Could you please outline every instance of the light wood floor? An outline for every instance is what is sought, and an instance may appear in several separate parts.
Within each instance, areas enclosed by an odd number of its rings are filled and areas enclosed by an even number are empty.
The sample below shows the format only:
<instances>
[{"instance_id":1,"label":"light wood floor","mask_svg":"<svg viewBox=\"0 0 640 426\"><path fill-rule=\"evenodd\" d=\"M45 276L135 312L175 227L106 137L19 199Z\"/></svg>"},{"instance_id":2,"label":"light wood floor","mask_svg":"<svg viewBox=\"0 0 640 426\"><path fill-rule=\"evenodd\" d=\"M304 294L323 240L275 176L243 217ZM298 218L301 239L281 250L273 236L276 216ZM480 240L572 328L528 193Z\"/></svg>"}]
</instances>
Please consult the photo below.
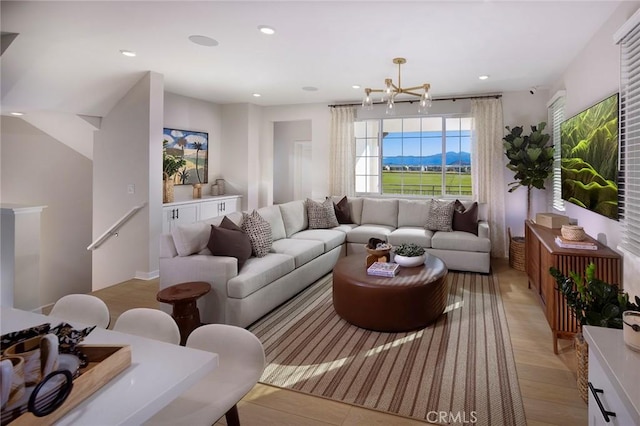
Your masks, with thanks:
<instances>
[{"instance_id":1,"label":"light wood floor","mask_svg":"<svg viewBox=\"0 0 640 426\"><path fill-rule=\"evenodd\" d=\"M575 352L570 341L560 340L558 356L553 353L551 332L538 301L532 291L527 288L526 274L509 268L507 260L493 260L492 267L499 280L507 318L528 425L587 425L587 405L580 399L576 386L576 375ZM426 423L374 411L296 392L259 384L238 404L242 426L255 426L374 425L408 426ZM158 287L158 281L132 280L92 293L105 301L110 309L113 323L122 312L133 307L158 307L155 297ZM224 418L215 424L225 425Z\"/></svg>"}]
</instances>

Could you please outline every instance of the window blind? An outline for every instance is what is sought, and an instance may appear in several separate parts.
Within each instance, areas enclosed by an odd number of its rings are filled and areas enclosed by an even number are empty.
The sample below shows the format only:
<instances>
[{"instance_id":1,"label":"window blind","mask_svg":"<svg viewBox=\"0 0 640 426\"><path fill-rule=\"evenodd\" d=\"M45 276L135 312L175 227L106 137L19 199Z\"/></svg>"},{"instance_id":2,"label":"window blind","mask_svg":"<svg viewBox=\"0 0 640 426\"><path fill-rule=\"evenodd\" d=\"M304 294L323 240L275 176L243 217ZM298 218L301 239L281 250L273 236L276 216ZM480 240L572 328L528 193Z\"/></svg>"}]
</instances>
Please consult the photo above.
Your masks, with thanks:
<instances>
[{"instance_id":1,"label":"window blind","mask_svg":"<svg viewBox=\"0 0 640 426\"><path fill-rule=\"evenodd\" d=\"M565 98L563 93L552 102L548 109L552 128L552 140L554 148L554 158L552 184L553 193L552 204L553 209L561 211L565 211L564 202L562 198L561 163L561 136L560 127L565 117L564 112Z\"/></svg>"},{"instance_id":2,"label":"window blind","mask_svg":"<svg viewBox=\"0 0 640 426\"><path fill-rule=\"evenodd\" d=\"M620 127L620 176L619 183L620 213L622 228L622 246L636 256L640 256L640 25L637 25L623 37L620 43L621 47Z\"/></svg>"}]
</instances>

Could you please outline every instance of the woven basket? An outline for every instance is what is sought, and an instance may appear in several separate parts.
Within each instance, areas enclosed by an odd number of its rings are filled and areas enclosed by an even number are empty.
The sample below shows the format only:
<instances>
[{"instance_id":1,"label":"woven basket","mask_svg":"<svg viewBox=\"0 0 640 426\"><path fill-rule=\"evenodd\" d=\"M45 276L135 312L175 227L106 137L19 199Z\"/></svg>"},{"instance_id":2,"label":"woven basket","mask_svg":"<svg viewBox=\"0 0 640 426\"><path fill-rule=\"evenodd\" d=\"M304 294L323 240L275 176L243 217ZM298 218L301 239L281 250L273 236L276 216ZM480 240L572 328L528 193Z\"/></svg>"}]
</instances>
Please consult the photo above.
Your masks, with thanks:
<instances>
[{"instance_id":1,"label":"woven basket","mask_svg":"<svg viewBox=\"0 0 640 426\"><path fill-rule=\"evenodd\" d=\"M577 333L575 337L574 342L576 349L577 373L577 386L579 394L585 403L588 403L588 357L589 359L588 350L588 344L581 333Z\"/></svg>"},{"instance_id":2,"label":"woven basket","mask_svg":"<svg viewBox=\"0 0 640 426\"><path fill-rule=\"evenodd\" d=\"M585 239L586 235L584 231L583 227L574 225L562 225L561 230L561 234L564 239L574 241L582 241Z\"/></svg>"},{"instance_id":3,"label":"woven basket","mask_svg":"<svg viewBox=\"0 0 640 426\"><path fill-rule=\"evenodd\" d=\"M510 267L519 271L525 271L525 237L512 237L511 235L510 228L508 228L509 244L509 263Z\"/></svg>"}]
</instances>

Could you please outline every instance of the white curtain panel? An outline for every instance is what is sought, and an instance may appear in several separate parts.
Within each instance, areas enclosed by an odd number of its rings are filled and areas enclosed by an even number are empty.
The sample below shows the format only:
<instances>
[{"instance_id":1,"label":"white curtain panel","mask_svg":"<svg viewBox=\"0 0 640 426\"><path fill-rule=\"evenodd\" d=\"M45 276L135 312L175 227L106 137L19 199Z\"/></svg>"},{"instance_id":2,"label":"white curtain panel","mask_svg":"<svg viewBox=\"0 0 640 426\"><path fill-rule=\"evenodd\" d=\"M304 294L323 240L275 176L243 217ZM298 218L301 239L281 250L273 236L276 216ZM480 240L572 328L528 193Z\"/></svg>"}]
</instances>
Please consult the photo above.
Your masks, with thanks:
<instances>
[{"instance_id":1,"label":"white curtain panel","mask_svg":"<svg viewBox=\"0 0 640 426\"><path fill-rule=\"evenodd\" d=\"M331 109L332 118L331 122L330 141L330 187L331 195L340 196L346 195L352 197L355 193L355 149L354 130L355 108L351 106L346 106L342 107L338 106Z\"/></svg>"},{"instance_id":2,"label":"white curtain panel","mask_svg":"<svg viewBox=\"0 0 640 426\"><path fill-rule=\"evenodd\" d=\"M472 183L474 196L479 203L486 203L488 207L488 218L490 226L492 246L491 253L492 257L508 257L505 215L505 199L504 170L506 166L503 160L503 120L501 99L473 99L472 104L472 114L474 125L472 136L472 156L473 172Z\"/></svg>"}]
</instances>

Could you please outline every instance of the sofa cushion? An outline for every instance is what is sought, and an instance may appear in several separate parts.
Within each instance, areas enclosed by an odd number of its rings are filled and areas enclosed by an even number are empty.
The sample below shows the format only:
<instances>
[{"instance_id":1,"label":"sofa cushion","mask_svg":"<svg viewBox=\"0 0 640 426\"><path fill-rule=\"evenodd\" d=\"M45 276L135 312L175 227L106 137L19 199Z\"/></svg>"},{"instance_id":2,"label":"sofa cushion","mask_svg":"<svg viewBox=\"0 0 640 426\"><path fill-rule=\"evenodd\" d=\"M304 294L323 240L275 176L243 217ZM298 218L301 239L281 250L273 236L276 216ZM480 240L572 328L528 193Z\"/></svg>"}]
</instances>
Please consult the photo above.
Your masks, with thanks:
<instances>
[{"instance_id":1,"label":"sofa cushion","mask_svg":"<svg viewBox=\"0 0 640 426\"><path fill-rule=\"evenodd\" d=\"M252 251L251 242L247 234L244 233L241 228L236 225L228 218L224 217L219 227L211 224L211 229L210 238L207 246L211 254L217 256L224 256L233 257L238 260L238 272L242 268L247 259L251 257Z\"/></svg>"},{"instance_id":2,"label":"sofa cushion","mask_svg":"<svg viewBox=\"0 0 640 426\"><path fill-rule=\"evenodd\" d=\"M324 252L327 252L343 244L346 240L346 232L334 229L317 229L313 230L306 230L295 234L290 238L295 239L313 240L322 242L324 246Z\"/></svg>"},{"instance_id":3,"label":"sofa cushion","mask_svg":"<svg viewBox=\"0 0 640 426\"><path fill-rule=\"evenodd\" d=\"M308 222L306 209L304 201L299 200L281 204L279 206L285 230L286 238L290 238L294 234L308 228Z\"/></svg>"},{"instance_id":4,"label":"sofa cushion","mask_svg":"<svg viewBox=\"0 0 640 426\"><path fill-rule=\"evenodd\" d=\"M177 225L171 232L178 255L183 257L197 253L206 248L209 240L210 232L210 225L214 223L217 227L221 222L223 217L218 217L213 220L208 222L200 221L192 223Z\"/></svg>"},{"instance_id":5,"label":"sofa cushion","mask_svg":"<svg viewBox=\"0 0 640 426\"><path fill-rule=\"evenodd\" d=\"M320 241L286 238L274 242L272 247L271 252L288 255L294 258L296 268L297 268L314 259L324 253L324 244Z\"/></svg>"},{"instance_id":6,"label":"sofa cushion","mask_svg":"<svg viewBox=\"0 0 640 426\"><path fill-rule=\"evenodd\" d=\"M396 228L398 224L398 199L377 199L365 198L363 201L361 224L369 224L384 225Z\"/></svg>"},{"instance_id":7,"label":"sofa cushion","mask_svg":"<svg viewBox=\"0 0 640 426\"><path fill-rule=\"evenodd\" d=\"M434 231L443 231L447 232L452 231L452 223L454 204L453 202L443 201L432 199L430 201L427 221L425 225L426 229Z\"/></svg>"},{"instance_id":8,"label":"sofa cushion","mask_svg":"<svg viewBox=\"0 0 640 426\"><path fill-rule=\"evenodd\" d=\"M478 235L478 203L474 202L469 209L467 208L457 199L454 204L454 210L452 222L452 230L468 232Z\"/></svg>"},{"instance_id":9,"label":"sofa cushion","mask_svg":"<svg viewBox=\"0 0 640 426\"><path fill-rule=\"evenodd\" d=\"M398 199L398 228L407 226L416 227L422 227L426 224L429 211L429 203L425 200L412 200Z\"/></svg>"},{"instance_id":10,"label":"sofa cushion","mask_svg":"<svg viewBox=\"0 0 640 426\"><path fill-rule=\"evenodd\" d=\"M254 257L248 259L243 268L238 275L232 278L227 281L227 292L229 297L236 298L244 298L287 274L295 269L295 262L293 257L282 254L274 253L270 253L265 256L260 258Z\"/></svg>"},{"instance_id":11,"label":"sofa cushion","mask_svg":"<svg viewBox=\"0 0 640 426\"><path fill-rule=\"evenodd\" d=\"M479 252L490 252L491 248L491 239L478 237L468 232L456 231L452 231L450 232L436 232L431 239L431 247L435 249Z\"/></svg>"},{"instance_id":12,"label":"sofa cushion","mask_svg":"<svg viewBox=\"0 0 640 426\"><path fill-rule=\"evenodd\" d=\"M367 244L370 238L374 237L382 240L387 241L388 236L395 228L390 226L382 225L365 224L357 227L350 231L347 235L347 242L352 243L356 243Z\"/></svg>"},{"instance_id":13,"label":"sofa cushion","mask_svg":"<svg viewBox=\"0 0 640 426\"><path fill-rule=\"evenodd\" d=\"M388 236L388 242L393 246L397 246L404 243L413 243L425 248L431 248L431 239L434 233L433 231L427 230L423 227L403 227L395 230Z\"/></svg>"},{"instance_id":14,"label":"sofa cushion","mask_svg":"<svg viewBox=\"0 0 640 426\"><path fill-rule=\"evenodd\" d=\"M339 224L348 224L353 223L351 217L351 209L348 200L345 195L338 203L334 203L335 214Z\"/></svg>"},{"instance_id":15,"label":"sofa cushion","mask_svg":"<svg viewBox=\"0 0 640 426\"><path fill-rule=\"evenodd\" d=\"M279 206L277 205L273 205L265 207L259 208L257 211L260 216L270 223L272 232L272 236L274 241L282 238L286 238L286 234L284 224Z\"/></svg>"},{"instance_id":16,"label":"sofa cushion","mask_svg":"<svg viewBox=\"0 0 640 426\"><path fill-rule=\"evenodd\" d=\"M243 213L243 220L241 228L248 236L250 240L253 254L257 257L263 257L270 251L273 241L271 225L254 210L251 214Z\"/></svg>"},{"instance_id":17,"label":"sofa cushion","mask_svg":"<svg viewBox=\"0 0 640 426\"><path fill-rule=\"evenodd\" d=\"M309 229L323 229L332 228L339 225L335 213L333 203L328 197L323 203L319 203L310 199L306 199L305 205L306 207L308 218L308 225Z\"/></svg>"}]
</instances>

